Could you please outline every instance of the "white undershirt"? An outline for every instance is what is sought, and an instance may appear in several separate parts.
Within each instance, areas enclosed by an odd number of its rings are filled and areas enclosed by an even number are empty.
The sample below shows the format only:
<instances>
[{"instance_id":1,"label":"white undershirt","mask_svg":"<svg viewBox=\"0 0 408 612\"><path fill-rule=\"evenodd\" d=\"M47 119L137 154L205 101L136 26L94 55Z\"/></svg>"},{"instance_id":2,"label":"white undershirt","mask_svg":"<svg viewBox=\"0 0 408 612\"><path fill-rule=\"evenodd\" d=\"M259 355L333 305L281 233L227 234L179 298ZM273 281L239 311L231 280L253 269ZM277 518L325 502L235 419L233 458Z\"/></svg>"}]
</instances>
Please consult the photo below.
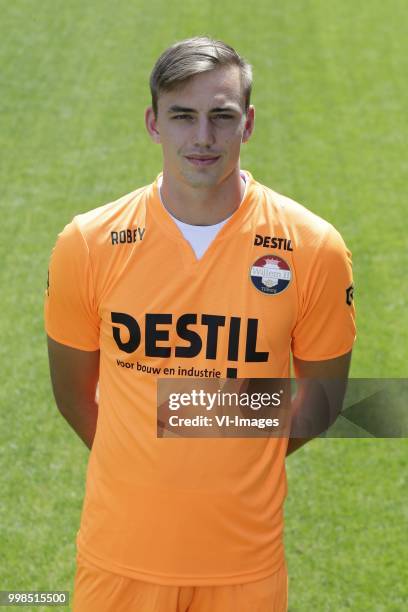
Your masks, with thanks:
<instances>
[{"instance_id":1,"label":"white undershirt","mask_svg":"<svg viewBox=\"0 0 408 612\"><path fill-rule=\"evenodd\" d=\"M193 249L197 258L200 259L208 248L220 230L230 217L216 224L203 226L199 225L193 225L182 222L176 218L166 209L168 213L172 218L182 233L184 237L189 243ZM245 191L242 200L245 199L248 181L245 172L240 171L241 176L245 183ZM160 176L158 180L158 185L161 202L164 205L161 195L162 176Z\"/></svg>"}]
</instances>

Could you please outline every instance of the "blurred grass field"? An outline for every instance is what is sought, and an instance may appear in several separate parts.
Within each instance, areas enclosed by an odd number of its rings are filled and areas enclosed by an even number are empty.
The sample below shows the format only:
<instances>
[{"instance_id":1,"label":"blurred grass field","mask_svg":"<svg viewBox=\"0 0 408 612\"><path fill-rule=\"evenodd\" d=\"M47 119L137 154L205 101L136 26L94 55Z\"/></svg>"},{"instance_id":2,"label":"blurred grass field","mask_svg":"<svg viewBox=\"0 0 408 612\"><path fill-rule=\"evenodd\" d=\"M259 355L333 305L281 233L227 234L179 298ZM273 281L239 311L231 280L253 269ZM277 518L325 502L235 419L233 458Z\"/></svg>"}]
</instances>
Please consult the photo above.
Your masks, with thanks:
<instances>
[{"instance_id":1,"label":"blurred grass field","mask_svg":"<svg viewBox=\"0 0 408 612\"><path fill-rule=\"evenodd\" d=\"M18 0L2 4L0 49L1 215L1 408L0 589L71 589L75 560L75 536L80 516L88 452L57 413L50 391L42 311L48 259L58 232L77 213L99 206L153 180L161 168L160 149L151 143L144 129L143 112L149 101L148 78L155 59L173 41L199 34L208 34L231 44L253 64L256 132L243 150L242 163L258 180L302 203L337 226L353 253L359 337L353 354L352 377L407 377L408 316L407 299L408 237L406 214L407 138L407 6L405 0L325 2L321 0L246 3L227 1L220 5L188 1L172 6L162 0L99 2ZM321 440L313 442L288 460L289 494L286 506L286 543L290 577L290 611L401 611L408 608L407 519L407 440Z\"/></svg>"}]
</instances>

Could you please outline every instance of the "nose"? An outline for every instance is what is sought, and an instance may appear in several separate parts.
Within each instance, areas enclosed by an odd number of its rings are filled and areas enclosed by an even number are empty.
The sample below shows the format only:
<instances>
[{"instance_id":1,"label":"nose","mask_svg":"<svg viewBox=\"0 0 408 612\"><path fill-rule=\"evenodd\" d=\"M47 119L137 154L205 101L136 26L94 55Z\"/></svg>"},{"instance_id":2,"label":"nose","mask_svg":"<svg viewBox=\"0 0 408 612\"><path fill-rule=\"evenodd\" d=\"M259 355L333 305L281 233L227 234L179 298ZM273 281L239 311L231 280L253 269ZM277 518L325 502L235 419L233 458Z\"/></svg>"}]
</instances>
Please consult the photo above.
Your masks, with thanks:
<instances>
[{"instance_id":1,"label":"nose","mask_svg":"<svg viewBox=\"0 0 408 612\"><path fill-rule=\"evenodd\" d=\"M213 145L215 141L214 128L209 118L205 116L199 116L196 123L195 142L195 146L200 147L207 147Z\"/></svg>"}]
</instances>

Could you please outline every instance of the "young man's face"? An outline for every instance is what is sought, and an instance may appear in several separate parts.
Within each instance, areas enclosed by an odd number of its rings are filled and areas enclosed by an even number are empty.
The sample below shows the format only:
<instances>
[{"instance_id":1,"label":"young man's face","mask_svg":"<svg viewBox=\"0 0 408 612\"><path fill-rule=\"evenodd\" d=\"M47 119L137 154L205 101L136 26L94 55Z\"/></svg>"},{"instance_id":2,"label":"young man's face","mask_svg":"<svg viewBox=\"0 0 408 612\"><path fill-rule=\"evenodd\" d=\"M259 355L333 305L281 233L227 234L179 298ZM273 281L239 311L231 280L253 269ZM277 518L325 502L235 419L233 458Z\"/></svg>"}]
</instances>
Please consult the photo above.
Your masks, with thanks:
<instances>
[{"instance_id":1,"label":"young man's face","mask_svg":"<svg viewBox=\"0 0 408 612\"><path fill-rule=\"evenodd\" d=\"M240 80L240 72L237 66L220 67L220 68L194 76L181 87L173 91L161 93L158 98L158 114L156 119L150 106L146 111L146 126L153 140L162 145L164 173L194 188L215 186L223 181L238 167L241 143L246 142L252 133L254 122L254 107L250 106L245 116L244 103Z\"/></svg>"}]
</instances>

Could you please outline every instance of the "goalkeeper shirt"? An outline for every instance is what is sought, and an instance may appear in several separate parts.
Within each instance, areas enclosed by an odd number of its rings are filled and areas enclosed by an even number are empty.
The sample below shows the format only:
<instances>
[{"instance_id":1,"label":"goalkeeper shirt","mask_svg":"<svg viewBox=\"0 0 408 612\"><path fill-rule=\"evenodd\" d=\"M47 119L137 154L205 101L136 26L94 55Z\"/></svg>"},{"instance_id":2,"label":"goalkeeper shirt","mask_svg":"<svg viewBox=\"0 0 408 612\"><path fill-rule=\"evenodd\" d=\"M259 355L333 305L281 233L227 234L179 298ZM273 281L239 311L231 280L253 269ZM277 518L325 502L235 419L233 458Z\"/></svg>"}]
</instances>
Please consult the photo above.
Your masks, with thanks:
<instances>
[{"instance_id":1,"label":"goalkeeper shirt","mask_svg":"<svg viewBox=\"0 0 408 612\"><path fill-rule=\"evenodd\" d=\"M354 307L349 298L352 281L351 256L337 229L293 200L266 187L245 170L247 181L244 198L199 260L159 198L158 180L113 202L77 216L60 233L50 259L49 284L45 296L45 326L48 335L57 342L84 351L100 350L99 407L97 427L87 469L86 489L77 544L80 556L103 569L144 581L168 585L229 585L259 580L277 571L284 561L283 530L283 506L287 489L285 470L286 438L157 438L157 379L193 375L238 378L277 378L290 376L290 353L303 360L327 360L350 352L355 338Z\"/></svg>"}]
</instances>

